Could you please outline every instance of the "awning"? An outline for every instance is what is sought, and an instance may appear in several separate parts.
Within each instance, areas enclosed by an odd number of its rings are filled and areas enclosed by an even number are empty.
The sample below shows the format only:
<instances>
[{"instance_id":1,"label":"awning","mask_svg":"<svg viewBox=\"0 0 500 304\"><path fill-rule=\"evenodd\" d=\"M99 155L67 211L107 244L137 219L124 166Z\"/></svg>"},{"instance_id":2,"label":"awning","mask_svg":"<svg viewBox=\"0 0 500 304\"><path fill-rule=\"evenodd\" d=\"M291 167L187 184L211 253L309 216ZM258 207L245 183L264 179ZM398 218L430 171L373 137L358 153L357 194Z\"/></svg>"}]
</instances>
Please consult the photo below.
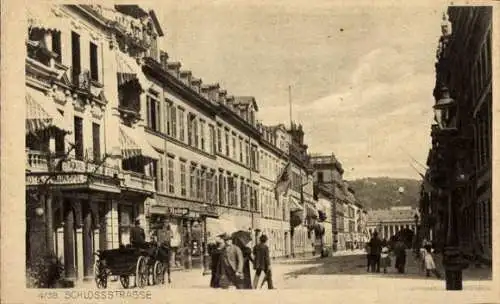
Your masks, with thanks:
<instances>
[{"instance_id":1,"label":"awning","mask_svg":"<svg viewBox=\"0 0 500 304\"><path fill-rule=\"evenodd\" d=\"M116 59L118 75L119 82L121 81L125 82L134 78L136 78L144 91L148 90L152 86L152 82L147 79L142 70L140 66L135 59L117 49L116 54Z\"/></svg>"},{"instance_id":2,"label":"awning","mask_svg":"<svg viewBox=\"0 0 500 304\"><path fill-rule=\"evenodd\" d=\"M26 92L26 133L30 133L45 129L52 126L71 134L71 129L65 122L63 115L58 110L54 102L47 96L40 92L29 89Z\"/></svg>"},{"instance_id":3,"label":"awning","mask_svg":"<svg viewBox=\"0 0 500 304\"><path fill-rule=\"evenodd\" d=\"M309 218L316 218L318 217L318 213L314 207L307 203L305 204L306 208L306 216Z\"/></svg>"},{"instance_id":4,"label":"awning","mask_svg":"<svg viewBox=\"0 0 500 304\"><path fill-rule=\"evenodd\" d=\"M303 208L295 199L291 198L289 199L290 205L290 212L293 212L299 210L303 210Z\"/></svg>"},{"instance_id":5,"label":"awning","mask_svg":"<svg viewBox=\"0 0 500 304\"><path fill-rule=\"evenodd\" d=\"M137 156L141 156L146 157L153 159L160 159L160 156L147 141L145 138L145 134L138 129L133 129L124 125L120 125L120 137L119 137L122 153L122 158L129 158Z\"/></svg>"}]
</instances>

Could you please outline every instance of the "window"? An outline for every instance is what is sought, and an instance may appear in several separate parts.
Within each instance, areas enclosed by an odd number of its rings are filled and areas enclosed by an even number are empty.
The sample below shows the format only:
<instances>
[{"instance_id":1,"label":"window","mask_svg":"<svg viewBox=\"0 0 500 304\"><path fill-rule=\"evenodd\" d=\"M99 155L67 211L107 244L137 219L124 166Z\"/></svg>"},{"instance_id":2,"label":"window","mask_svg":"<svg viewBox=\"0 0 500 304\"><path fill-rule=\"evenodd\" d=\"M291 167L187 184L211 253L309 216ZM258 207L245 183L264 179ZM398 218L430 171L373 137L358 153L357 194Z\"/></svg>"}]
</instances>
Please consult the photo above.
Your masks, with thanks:
<instances>
[{"instance_id":1,"label":"window","mask_svg":"<svg viewBox=\"0 0 500 304\"><path fill-rule=\"evenodd\" d=\"M198 183L197 181L198 189L198 199L202 200L203 202L205 199L204 194L206 194L206 184L205 186L206 180L206 170L207 169L203 168L199 170L198 171Z\"/></svg>"},{"instance_id":2,"label":"window","mask_svg":"<svg viewBox=\"0 0 500 304\"><path fill-rule=\"evenodd\" d=\"M198 127L196 117L194 114L190 113L188 115L188 145L198 148Z\"/></svg>"},{"instance_id":3,"label":"window","mask_svg":"<svg viewBox=\"0 0 500 304\"><path fill-rule=\"evenodd\" d=\"M215 174L217 173L213 172L213 194L212 203L219 203L219 177Z\"/></svg>"},{"instance_id":4,"label":"window","mask_svg":"<svg viewBox=\"0 0 500 304\"><path fill-rule=\"evenodd\" d=\"M234 178L232 176L228 176L227 178L228 188L228 204L231 206L235 205L235 192L236 190Z\"/></svg>"},{"instance_id":5,"label":"window","mask_svg":"<svg viewBox=\"0 0 500 304\"><path fill-rule=\"evenodd\" d=\"M243 160L243 139L241 138L239 138L239 160L242 164Z\"/></svg>"},{"instance_id":6,"label":"window","mask_svg":"<svg viewBox=\"0 0 500 304\"><path fill-rule=\"evenodd\" d=\"M235 159L236 159L236 137L234 133L232 136L232 158Z\"/></svg>"},{"instance_id":7,"label":"window","mask_svg":"<svg viewBox=\"0 0 500 304\"><path fill-rule=\"evenodd\" d=\"M245 141L245 156L246 158L245 163L248 167L250 164L249 147L249 142L247 141Z\"/></svg>"},{"instance_id":8,"label":"window","mask_svg":"<svg viewBox=\"0 0 500 304\"><path fill-rule=\"evenodd\" d=\"M166 122L166 134L174 138L177 138L177 117L176 108L173 104L173 103L167 100L166 99L165 106L165 116L167 121Z\"/></svg>"},{"instance_id":9,"label":"window","mask_svg":"<svg viewBox=\"0 0 500 304\"><path fill-rule=\"evenodd\" d=\"M186 164L185 162L181 162L180 165L180 169L181 177L180 182L181 180L181 196L185 196L187 195L186 184Z\"/></svg>"},{"instance_id":10,"label":"window","mask_svg":"<svg viewBox=\"0 0 500 304\"><path fill-rule=\"evenodd\" d=\"M205 121L201 120L200 121L200 146L201 150L205 151Z\"/></svg>"},{"instance_id":11,"label":"window","mask_svg":"<svg viewBox=\"0 0 500 304\"><path fill-rule=\"evenodd\" d=\"M164 163L165 161L163 157L162 156L159 160L159 178L156 183L156 190L160 192L165 192L165 176Z\"/></svg>"},{"instance_id":12,"label":"window","mask_svg":"<svg viewBox=\"0 0 500 304\"><path fill-rule=\"evenodd\" d=\"M181 142L185 142L185 126L184 111L182 108L178 108L178 112L179 130L179 139Z\"/></svg>"},{"instance_id":13,"label":"window","mask_svg":"<svg viewBox=\"0 0 500 304\"><path fill-rule=\"evenodd\" d=\"M192 198L196 198L197 192L197 170L195 165L191 165L190 170L190 197Z\"/></svg>"},{"instance_id":14,"label":"window","mask_svg":"<svg viewBox=\"0 0 500 304\"><path fill-rule=\"evenodd\" d=\"M90 75L92 80L95 81L99 81L99 77L98 60L98 49L97 45L91 42L90 43Z\"/></svg>"},{"instance_id":15,"label":"window","mask_svg":"<svg viewBox=\"0 0 500 304\"><path fill-rule=\"evenodd\" d=\"M241 207L241 208L246 209L248 208L247 196L248 190L248 185L246 184L245 183L244 179L241 179L240 183Z\"/></svg>"},{"instance_id":16,"label":"window","mask_svg":"<svg viewBox=\"0 0 500 304\"><path fill-rule=\"evenodd\" d=\"M78 82L79 76L81 72L80 43L80 35L72 31L71 35L72 57L72 73L73 81L76 85Z\"/></svg>"},{"instance_id":17,"label":"window","mask_svg":"<svg viewBox=\"0 0 500 304\"><path fill-rule=\"evenodd\" d=\"M100 160L101 153L100 148L100 125L96 123L93 123L92 127L93 133L93 157L94 161L99 162Z\"/></svg>"},{"instance_id":18,"label":"window","mask_svg":"<svg viewBox=\"0 0 500 304\"><path fill-rule=\"evenodd\" d=\"M318 172L317 179L318 177L318 182L322 183L324 181L323 172L319 171L321 172Z\"/></svg>"},{"instance_id":19,"label":"window","mask_svg":"<svg viewBox=\"0 0 500 304\"><path fill-rule=\"evenodd\" d=\"M74 133L75 139L74 137L75 143L75 156L77 160L83 160L84 156L83 135L83 122L82 118L75 116L74 119Z\"/></svg>"},{"instance_id":20,"label":"window","mask_svg":"<svg viewBox=\"0 0 500 304\"><path fill-rule=\"evenodd\" d=\"M61 32L52 32L52 51L58 55L56 59L55 60L60 63L62 62L61 42Z\"/></svg>"},{"instance_id":21,"label":"window","mask_svg":"<svg viewBox=\"0 0 500 304\"><path fill-rule=\"evenodd\" d=\"M229 134L229 130L227 129L225 129L225 148L226 148L225 152L226 156L230 157L230 145Z\"/></svg>"},{"instance_id":22,"label":"window","mask_svg":"<svg viewBox=\"0 0 500 304\"><path fill-rule=\"evenodd\" d=\"M157 160L154 160L149 168L150 172L149 173L151 177L155 180L155 190L157 190L158 192L160 185L159 180L161 180L161 178L159 178L159 173L161 173L161 170L158 170L158 167L161 167L161 163L160 161L160 165ZM134 158L137 159L138 161L138 158Z\"/></svg>"},{"instance_id":23,"label":"window","mask_svg":"<svg viewBox=\"0 0 500 304\"><path fill-rule=\"evenodd\" d=\"M133 218L134 220L134 211L133 206L120 204L118 206L118 211L119 233L119 238L120 244L125 245L129 244L130 240L130 230L134 224Z\"/></svg>"},{"instance_id":24,"label":"window","mask_svg":"<svg viewBox=\"0 0 500 304\"><path fill-rule=\"evenodd\" d=\"M225 205L226 191L226 179L222 172L219 175L219 202L221 205Z\"/></svg>"},{"instance_id":25,"label":"window","mask_svg":"<svg viewBox=\"0 0 500 304\"><path fill-rule=\"evenodd\" d=\"M208 171L207 169L205 177L206 181L206 195L205 202L211 204L215 201L214 194L214 190L213 186L214 182L214 172L212 171Z\"/></svg>"},{"instance_id":26,"label":"window","mask_svg":"<svg viewBox=\"0 0 500 304\"><path fill-rule=\"evenodd\" d=\"M217 151L218 153L222 153L222 133L220 125L217 129Z\"/></svg>"},{"instance_id":27,"label":"window","mask_svg":"<svg viewBox=\"0 0 500 304\"><path fill-rule=\"evenodd\" d=\"M175 193L175 187L174 168L174 158L169 156L167 161L168 169L168 192L171 194Z\"/></svg>"},{"instance_id":28,"label":"window","mask_svg":"<svg viewBox=\"0 0 500 304\"><path fill-rule=\"evenodd\" d=\"M148 95L147 100L147 127L155 131L160 132L160 106L159 101Z\"/></svg>"},{"instance_id":29,"label":"window","mask_svg":"<svg viewBox=\"0 0 500 304\"><path fill-rule=\"evenodd\" d=\"M214 126L213 125L209 125L209 136L210 154L214 154L216 150L215 132Z\"/></svg>"}]
</instances>

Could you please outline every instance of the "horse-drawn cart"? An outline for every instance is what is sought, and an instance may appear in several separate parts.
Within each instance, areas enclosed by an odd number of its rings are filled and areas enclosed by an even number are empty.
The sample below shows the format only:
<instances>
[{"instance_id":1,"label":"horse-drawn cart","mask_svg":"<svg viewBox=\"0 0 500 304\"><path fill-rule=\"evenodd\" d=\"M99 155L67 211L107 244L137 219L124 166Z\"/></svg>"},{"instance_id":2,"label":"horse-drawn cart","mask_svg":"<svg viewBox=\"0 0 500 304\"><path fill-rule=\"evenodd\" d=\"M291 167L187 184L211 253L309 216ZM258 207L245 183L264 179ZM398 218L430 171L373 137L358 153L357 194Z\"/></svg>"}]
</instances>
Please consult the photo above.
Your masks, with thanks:
<instances>
[{"instance_id":1,"label":"horse-drawn cart","mask_svg":"<svg viewBox=\"0 0 500 304\"><path fill-rule=\"evenodd\" d=\"M135 285L141 289L147 285L163 284L165 271L168 273L170 283L170 271L168 263L160 252L159 248L151 244L147 244L142 248L124 247L116 249L98 251L95 254L97 257L94 268L95 281L98 288L107 288L107 284L109 276L118 276L123 287L130 288L130 277L135 276Z\"/></svg>"}]
</instances>

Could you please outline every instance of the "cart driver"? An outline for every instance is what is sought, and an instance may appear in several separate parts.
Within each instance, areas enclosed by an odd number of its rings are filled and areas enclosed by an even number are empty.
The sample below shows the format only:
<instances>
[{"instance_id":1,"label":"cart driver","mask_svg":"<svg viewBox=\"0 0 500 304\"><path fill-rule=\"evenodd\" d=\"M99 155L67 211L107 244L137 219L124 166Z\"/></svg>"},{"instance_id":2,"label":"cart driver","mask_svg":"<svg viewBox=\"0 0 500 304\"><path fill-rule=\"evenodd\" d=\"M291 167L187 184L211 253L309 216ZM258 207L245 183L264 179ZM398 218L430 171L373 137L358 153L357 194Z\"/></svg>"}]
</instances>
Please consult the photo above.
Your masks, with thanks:
<instances>
[{"instance_id":1,"label":"cart driver","mask_svg":"<svg viewBox=\"0 0 500 304\"><path fill-rule=\"evenodd\" d=\"M171 238L172 240L172 235L170 227L171 226L167 223L169 222L164 222L163 227L157 231L157 241L159 246L170 248Z\"/></svg>"},{"instance_id":2,"label":"cart driver","mask_svg":"<svg viewBox=\"0 0 500 304\"><path fill-rule=\"evenodd\" d=\"M134 247L138 247L140 248L144 246L145 242L145 234L144 230L140 225L140 221L136 219L135 223L135 227L131 228L130 235L130 244Z\"/></svg>"}]
</instances>

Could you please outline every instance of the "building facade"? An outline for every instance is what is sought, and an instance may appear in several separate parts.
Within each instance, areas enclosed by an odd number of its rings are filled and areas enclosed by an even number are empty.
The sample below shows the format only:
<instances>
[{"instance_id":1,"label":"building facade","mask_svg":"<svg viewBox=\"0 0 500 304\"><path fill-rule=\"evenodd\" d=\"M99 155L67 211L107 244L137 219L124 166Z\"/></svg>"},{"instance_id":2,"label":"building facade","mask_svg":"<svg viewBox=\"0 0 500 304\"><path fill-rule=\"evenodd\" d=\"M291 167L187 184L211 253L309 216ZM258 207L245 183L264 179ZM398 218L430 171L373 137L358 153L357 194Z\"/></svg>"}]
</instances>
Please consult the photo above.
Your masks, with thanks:
<instances>
[{"instance_id":1,"label":"building facade","mask_svg":"<svg viewBox=\"0 0 500 304\"><path fill-rule=\"evenodd\" d=\"M432 126L432 147L428 156L428 170L426 177L432 187L427 187L422 191L421 204L423 231L427 238L432 231L439 248L444 246L450 236L445 233L450 212L458 212L452 216L458 219L456 223L459 247L462 252L468 254L480 252L486 260L491 261L492 235L492 102L492 7L467 7L451 6L443 17L442 32L437 52L435 96L436 102L447 98L452 100L456 108L450 115L451 120L448 126L453 128L453 132L441 132L442 127L439 123ZM454 202L452 211L447 207L449 198Z\"/></svg>"},{"instance_id":2,"label":"building facade","mask_svg":"<svg viewBox=\"0 0 500 304\"><path fill-rule=\"evenodd\" d=\"M28 264L34 262L41 252L52 251L64 262L66 278L77 281L93 277L94 251L117 248L129 244L130 230L138 219L145 230L147 242L159 226L167 221L173 233L172 245L175 251L171 263L183 267L201 266L206 258L206 245L217 234L241 230L250 231L255 241L262 232L269 236L272 257L282 257L309 253L314 239L312 228L317 218L316 203L313 197L313 181L302 126L265 126L257 120L258 108L256 100L250 96L231 96L217 84L205 84L188 70L181 70L181 63L173 61L158 46L164 33L153 11L147 11L135 5L51 5L42 7L30 6L26 66L26 212L27 224L26 253ZM276 199L274 193L276 181L289 162L291 166L290 190Z\"/></svg>"},{"instance_id":3,"label":"building facade","mask_svg":"<svg viewBox=\"0 0 500 304\"><path fill-rule=\"evenodd\" d=\"M375 231L378 233L379 238L389 240L399 232L405 230L410 230L414 234L416 231L417 224L414 216L417 214L417 210L409 206L404 206L400 207L392 207L388 209L367 210L367 228L371 237Z\"/></svg>"}]
</instances>

